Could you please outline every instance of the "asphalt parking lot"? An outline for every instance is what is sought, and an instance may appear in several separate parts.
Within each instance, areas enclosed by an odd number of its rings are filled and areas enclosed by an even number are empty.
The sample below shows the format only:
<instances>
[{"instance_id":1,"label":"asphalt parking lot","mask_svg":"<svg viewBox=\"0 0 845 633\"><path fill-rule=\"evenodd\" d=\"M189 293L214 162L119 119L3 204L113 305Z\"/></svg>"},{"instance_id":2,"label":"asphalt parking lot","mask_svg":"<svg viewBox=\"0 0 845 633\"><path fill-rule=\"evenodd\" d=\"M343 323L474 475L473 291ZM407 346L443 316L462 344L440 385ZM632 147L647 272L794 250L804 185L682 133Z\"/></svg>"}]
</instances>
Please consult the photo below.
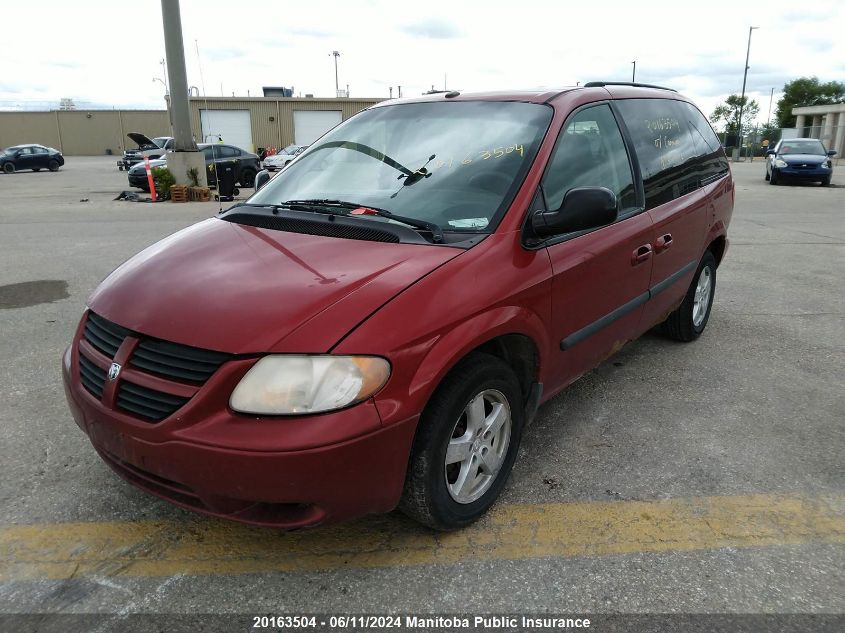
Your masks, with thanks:
<instances>
[{"instance_id":1,"label":"asphalt parking lot","mask_svg":"<svg viewBox=\"0 0 845 633\"><path fill-rule=\"evenodd\" d=\"M707 332L694 344L678 344L651 333L627 347L542 408L536 422L527 430L510 484L495 510L477 525L456 534L433 534L395 513L308 532L285 533L225 523L175 508L126 485L103 464L69 416L61 384L60 360L91 290L118 264L152 242L216 212L216 203L149 204L112 201L127 183L110 158L69 158L62 171L0 175L0 419L3 431L0 488L0 612L105 612L119 616L136 612L415 612L840 613L845 609L845 296L841 290L845 260L845 165L834 175L833 186L771 186L763 180L763 163L736 164L737 194L728 252L719 272L715 303Z\"/></svg>"}]
</instances>

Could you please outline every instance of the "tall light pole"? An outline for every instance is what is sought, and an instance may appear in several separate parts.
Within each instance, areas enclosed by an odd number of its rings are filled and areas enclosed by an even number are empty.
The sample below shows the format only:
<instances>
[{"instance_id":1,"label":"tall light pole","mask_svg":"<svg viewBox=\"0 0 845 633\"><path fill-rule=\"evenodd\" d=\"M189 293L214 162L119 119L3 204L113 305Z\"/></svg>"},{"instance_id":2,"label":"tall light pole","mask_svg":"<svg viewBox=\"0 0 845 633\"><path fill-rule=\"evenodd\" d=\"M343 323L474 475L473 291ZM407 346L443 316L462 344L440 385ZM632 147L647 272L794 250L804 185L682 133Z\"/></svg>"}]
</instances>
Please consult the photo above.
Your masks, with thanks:
<instances>
[{"instance_id":1,"label":"tall light pole","mask_svg":"<svg viewBox=\"0 0 845 633\"><path fill-rule=\"evenodd\" d=\"M632 75L632 83L635 83L636 67L636 60L632 61L633 68Z\"/></svg>"},{"instance_id":2,"label":"tall light pole","mask_svg":"<svg viewBox=\"0 0 845 633\"><path fill-rule=\"evenodd\" d=\"M772 106L774 87L772 87L770 95L770 101L767 119L767 129L770 125L770 123Z\"/></svg>"},{"instance_id":3,"label":"tall light pole","mask_svg":"<svg viewBox=\"0 0 845 633\"><path fill-rule=\"evenodd\" d=\"M760 27L749 27L747 51L745 66L744 70L742 90L740 104L738 125L737 126L737 147L734 152L734 162L738 162L742 140L742 117L745 98L745 93L747 76L747 72L749 68L750 46L752 31Z\"/></svg>"},{"instance_id":4,"label":"tall light pole","mask_svg":"<svg viewBox=\"0 0 845 633\"><path fill-rule=\"evenodd\" d=\"M165 91L165 95L169 94L169 87L167 81L167 72L166 61L163 57L160 61L160 65L162 66L163 72Z\"/></svg>"},{"instance_id":5,"label":"tall light pole","mask_svg":"<svg viewBox=\"0 0 845 633\"><path fill-rule=\"evenodd\" d=\"M337 60L340 55L339 51L335 50L330 55L334 57L335 74L336 92L336 98L339 94L339 90L338 71Z\"/></svg>"}]
</instances>

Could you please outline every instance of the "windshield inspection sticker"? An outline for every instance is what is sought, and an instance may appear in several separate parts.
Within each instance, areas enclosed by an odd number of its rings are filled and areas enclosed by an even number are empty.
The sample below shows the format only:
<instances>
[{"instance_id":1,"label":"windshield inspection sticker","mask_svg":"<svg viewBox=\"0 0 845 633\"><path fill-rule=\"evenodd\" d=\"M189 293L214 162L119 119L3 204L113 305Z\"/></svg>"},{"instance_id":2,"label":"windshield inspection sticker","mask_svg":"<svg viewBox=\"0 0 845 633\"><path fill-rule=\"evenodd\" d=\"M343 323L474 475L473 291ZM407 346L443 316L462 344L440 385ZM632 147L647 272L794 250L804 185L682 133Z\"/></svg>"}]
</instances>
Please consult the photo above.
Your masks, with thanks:
<instances>
[{"instance_id":1,"label":"windshield inspection sticker","mask_svg":"<svg viewBox=\"0 0 845 633\"><path fill-rule=\"evenodd\" d=\"M486 218L467 218L465 219L452 220L448 221L449 225L456 228L484 228L489 224L489 220Z\"/></svg>"}]
</instances>

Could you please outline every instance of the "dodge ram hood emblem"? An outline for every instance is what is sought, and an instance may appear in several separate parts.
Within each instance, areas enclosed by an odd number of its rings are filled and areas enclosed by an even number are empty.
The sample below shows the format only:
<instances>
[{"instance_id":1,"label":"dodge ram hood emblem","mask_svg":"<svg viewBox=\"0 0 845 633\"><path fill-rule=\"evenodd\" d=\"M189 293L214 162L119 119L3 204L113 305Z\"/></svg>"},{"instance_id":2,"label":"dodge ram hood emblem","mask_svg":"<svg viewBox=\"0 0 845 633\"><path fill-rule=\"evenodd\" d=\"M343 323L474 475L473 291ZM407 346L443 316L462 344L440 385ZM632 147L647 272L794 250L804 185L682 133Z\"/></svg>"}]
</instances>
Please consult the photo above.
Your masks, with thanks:
<instances>
[{"instance_id":1,"label":"dodge ram hood emblem","mask_svg":"<svg viewBox=\"0 0 845 633\"><path fill-rule=\"evenodd\" d=\"M121 370L121 365L116 363L112 363L109 370L108 375L109 380L111 381L115 380L118 376Z\"/></svg>"}]
</instances>

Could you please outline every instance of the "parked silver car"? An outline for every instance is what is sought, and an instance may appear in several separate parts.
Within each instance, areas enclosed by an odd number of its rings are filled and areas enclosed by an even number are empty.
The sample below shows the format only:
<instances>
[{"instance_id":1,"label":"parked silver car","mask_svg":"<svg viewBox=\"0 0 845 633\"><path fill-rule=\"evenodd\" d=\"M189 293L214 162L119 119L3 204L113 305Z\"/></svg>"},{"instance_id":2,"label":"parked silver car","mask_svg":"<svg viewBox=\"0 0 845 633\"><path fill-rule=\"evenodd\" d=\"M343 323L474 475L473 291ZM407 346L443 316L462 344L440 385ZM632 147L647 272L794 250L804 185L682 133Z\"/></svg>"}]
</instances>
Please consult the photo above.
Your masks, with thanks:
<instances>
[{"instance_id":1,"label":"parked silver car","mask_svg":"<svg viewBox=\"0 0 845 633\"><path fill-rule=\"evenodd\" d=\"M280 151L277 154L265 157L263 164L264 168L270 171L275 171L280 170L286 166L297 156L309 146L291 144Z\"/></svg>"}]
</instances>

